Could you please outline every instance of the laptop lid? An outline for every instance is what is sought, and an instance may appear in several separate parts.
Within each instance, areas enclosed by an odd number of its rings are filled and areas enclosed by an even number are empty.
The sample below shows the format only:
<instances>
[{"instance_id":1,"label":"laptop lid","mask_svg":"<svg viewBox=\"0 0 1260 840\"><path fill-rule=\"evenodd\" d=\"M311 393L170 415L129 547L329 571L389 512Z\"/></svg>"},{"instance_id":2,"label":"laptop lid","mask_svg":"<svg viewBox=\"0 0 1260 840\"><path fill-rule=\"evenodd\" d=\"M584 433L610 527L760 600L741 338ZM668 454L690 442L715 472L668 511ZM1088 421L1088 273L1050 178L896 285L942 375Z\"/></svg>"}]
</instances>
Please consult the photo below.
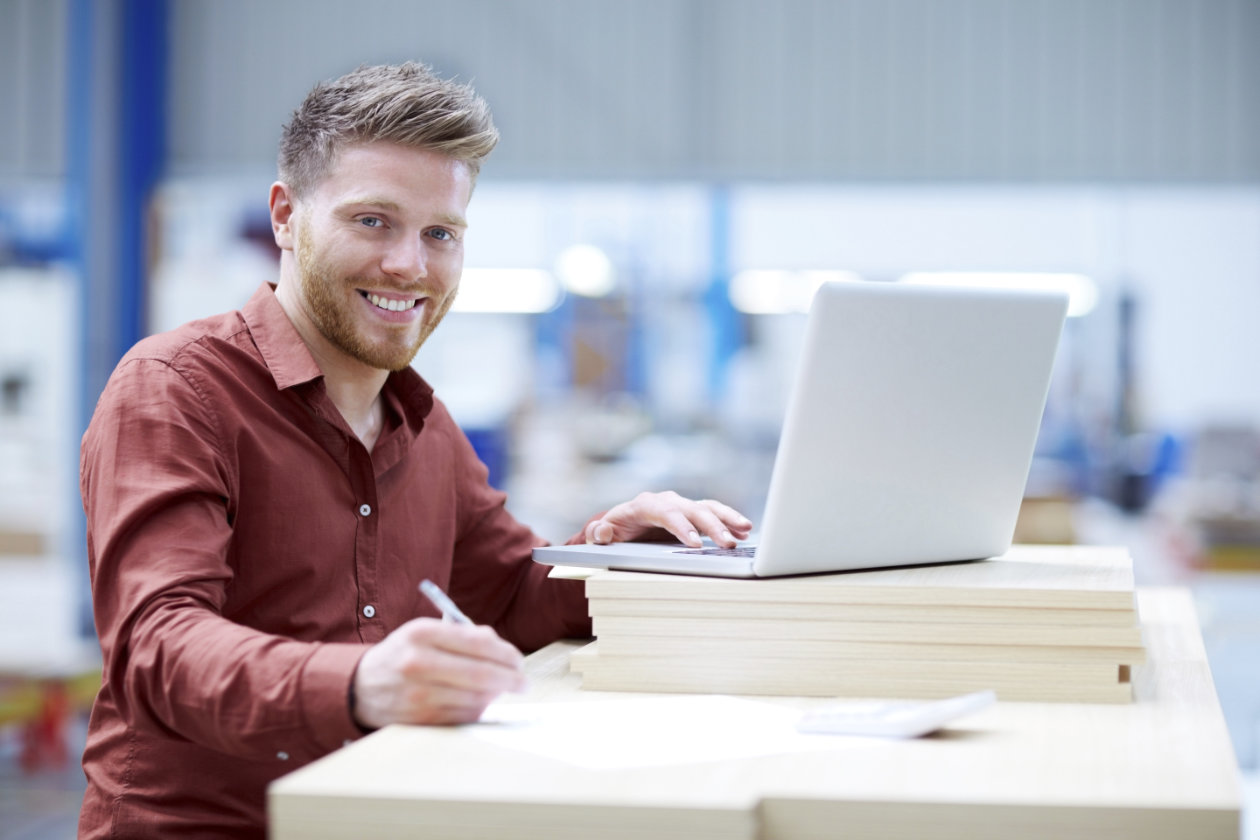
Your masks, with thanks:
<instances>
[{"instance_id":1,"label":"laptop lid","mask_svg":"<svg viewBox=\"0 0 1260 840\"><path fill-rule=\"evenodd\" d=\"M756 553L753 558L718 558L688 553L677 545L568 546L534 550L538 562L729 576L775 576L993 557L1009 549L1031 462L1068 302L1066 293L1019 289L983 289L862 282L824 284L814 297L775 460Z\"/></svg>"}]
</instances>

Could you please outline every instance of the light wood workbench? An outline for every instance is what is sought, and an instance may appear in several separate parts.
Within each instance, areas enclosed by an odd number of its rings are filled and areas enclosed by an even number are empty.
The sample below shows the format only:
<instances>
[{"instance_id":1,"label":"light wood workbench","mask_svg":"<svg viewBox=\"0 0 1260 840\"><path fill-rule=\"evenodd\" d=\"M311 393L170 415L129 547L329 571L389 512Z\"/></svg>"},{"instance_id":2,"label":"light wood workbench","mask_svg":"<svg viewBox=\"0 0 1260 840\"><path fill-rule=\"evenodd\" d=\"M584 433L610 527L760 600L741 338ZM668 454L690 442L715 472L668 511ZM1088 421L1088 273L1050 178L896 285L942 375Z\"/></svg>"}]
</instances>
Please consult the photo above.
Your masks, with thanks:
<instances>
[{"instance_id":1,"label":"light wood workbench","mask_svg":"<svg viewBox=\"0 0 1260 840\"><path fill-rule=\"evenodd\" d=\"M1139 590L1138 601L1150 661L1134 671L1135 702L1130 705L999 703L932 737L903 741L836 737L834 749L680 765L594 770L489 743L462 728L389 727L277 781L268 792L273 840L337 838L481 838L547 840L570 838L743 838L769 840L808 838L1087 838L1136 840L1238 838L1240 830L1240 789L1236 764L1209 670L1190 594L1182 589ZM567 655L576 645L558 643L528 658L534 688L521 702L568 701L596 702L650 696L581 691L567 669ZM609 720L608 726L634 726L623 714ZM815 702L782 698L775 702L800 704Z\"/></svg>"}]
</instances>

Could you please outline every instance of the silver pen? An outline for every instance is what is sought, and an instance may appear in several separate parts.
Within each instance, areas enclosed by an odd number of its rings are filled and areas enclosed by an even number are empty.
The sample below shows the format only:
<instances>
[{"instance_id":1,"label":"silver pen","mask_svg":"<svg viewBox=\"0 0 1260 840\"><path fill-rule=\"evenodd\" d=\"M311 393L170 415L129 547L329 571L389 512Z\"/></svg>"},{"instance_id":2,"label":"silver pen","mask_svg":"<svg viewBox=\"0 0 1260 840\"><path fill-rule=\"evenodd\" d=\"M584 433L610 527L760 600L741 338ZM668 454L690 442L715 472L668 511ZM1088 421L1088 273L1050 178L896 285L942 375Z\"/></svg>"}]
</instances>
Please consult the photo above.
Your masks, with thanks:
<instances>
[{"instance_id":1,"label":"silver pen","mask_svg":"<svg viewBox=\"0 0 1260 840\"><path fill-rule=\"evenodd\" d=\"M441 613L444 620L460 624L466 624L470 625L474 623L469 617L465 615L446 593L430 580L424 578L419 585L419 590Z\"/></svg>"}]
</instances>

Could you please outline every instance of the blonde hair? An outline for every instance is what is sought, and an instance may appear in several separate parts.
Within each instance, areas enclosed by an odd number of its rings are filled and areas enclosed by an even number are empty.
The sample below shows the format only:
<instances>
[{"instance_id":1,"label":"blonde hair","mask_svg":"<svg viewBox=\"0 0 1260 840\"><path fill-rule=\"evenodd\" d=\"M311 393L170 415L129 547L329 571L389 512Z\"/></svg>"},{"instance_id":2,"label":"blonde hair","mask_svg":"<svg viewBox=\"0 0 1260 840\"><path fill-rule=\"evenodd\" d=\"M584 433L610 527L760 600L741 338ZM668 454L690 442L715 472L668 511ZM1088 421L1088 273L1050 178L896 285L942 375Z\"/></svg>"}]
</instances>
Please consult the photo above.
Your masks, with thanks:
<instances>
[{"instance_id":1,"label":"blonde hair","mask_svg":"<svg viewBox=\"0 0 1260 840\"><path fill-rule=\"evenodd\" d=\"M279 145L278 174L299 196L315 186L331 169L341 148L352 143L384 141L435 151L466 163L474 180L499 138L486 101L469 86L438 78L428 66L413 61L397 65L363 66L335 80L315 85L284 127Z\"/></svg>"}]
</instances>

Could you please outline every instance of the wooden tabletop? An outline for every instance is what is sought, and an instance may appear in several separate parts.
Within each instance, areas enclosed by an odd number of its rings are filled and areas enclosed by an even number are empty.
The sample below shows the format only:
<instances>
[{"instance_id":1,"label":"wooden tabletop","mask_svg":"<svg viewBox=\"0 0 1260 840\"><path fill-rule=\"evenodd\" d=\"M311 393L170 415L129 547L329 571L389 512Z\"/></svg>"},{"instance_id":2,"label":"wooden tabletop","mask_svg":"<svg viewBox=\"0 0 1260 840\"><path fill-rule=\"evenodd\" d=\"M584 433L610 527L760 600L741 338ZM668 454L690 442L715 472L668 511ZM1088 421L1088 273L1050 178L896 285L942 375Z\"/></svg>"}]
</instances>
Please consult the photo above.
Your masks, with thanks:
<instances>
[{"instance_id":1,"label":"wooden tabletop","mask_svg":"<svg viewBox=\"0 0 1260 840\"><path fill-rule=\"evenodd\" d=\"M1137 599L1149 661L1134 669L1134 704L1117 705L1000 702L932 736L909 740L835 737L822 749L644 766L600 766L544 755L489 740L475 728L388 727L277 781L269 791L271 836L277 840L336 838L613 838L759 838L763 840L834 837L887 838L1142 838L1238 838L1241 791L1235 760L1210 673L1192 601L1186 589L1139 589ZM526 711L562 703L608 703L607 726L633 734L637 719L627 704L661 701L661 695L582 691L566 664L576 643L557 643L527 658L533 687L526 696L508 699ZM803 708L826 701L761 697L756 701Z\"/></svg>"}]
</instances>

